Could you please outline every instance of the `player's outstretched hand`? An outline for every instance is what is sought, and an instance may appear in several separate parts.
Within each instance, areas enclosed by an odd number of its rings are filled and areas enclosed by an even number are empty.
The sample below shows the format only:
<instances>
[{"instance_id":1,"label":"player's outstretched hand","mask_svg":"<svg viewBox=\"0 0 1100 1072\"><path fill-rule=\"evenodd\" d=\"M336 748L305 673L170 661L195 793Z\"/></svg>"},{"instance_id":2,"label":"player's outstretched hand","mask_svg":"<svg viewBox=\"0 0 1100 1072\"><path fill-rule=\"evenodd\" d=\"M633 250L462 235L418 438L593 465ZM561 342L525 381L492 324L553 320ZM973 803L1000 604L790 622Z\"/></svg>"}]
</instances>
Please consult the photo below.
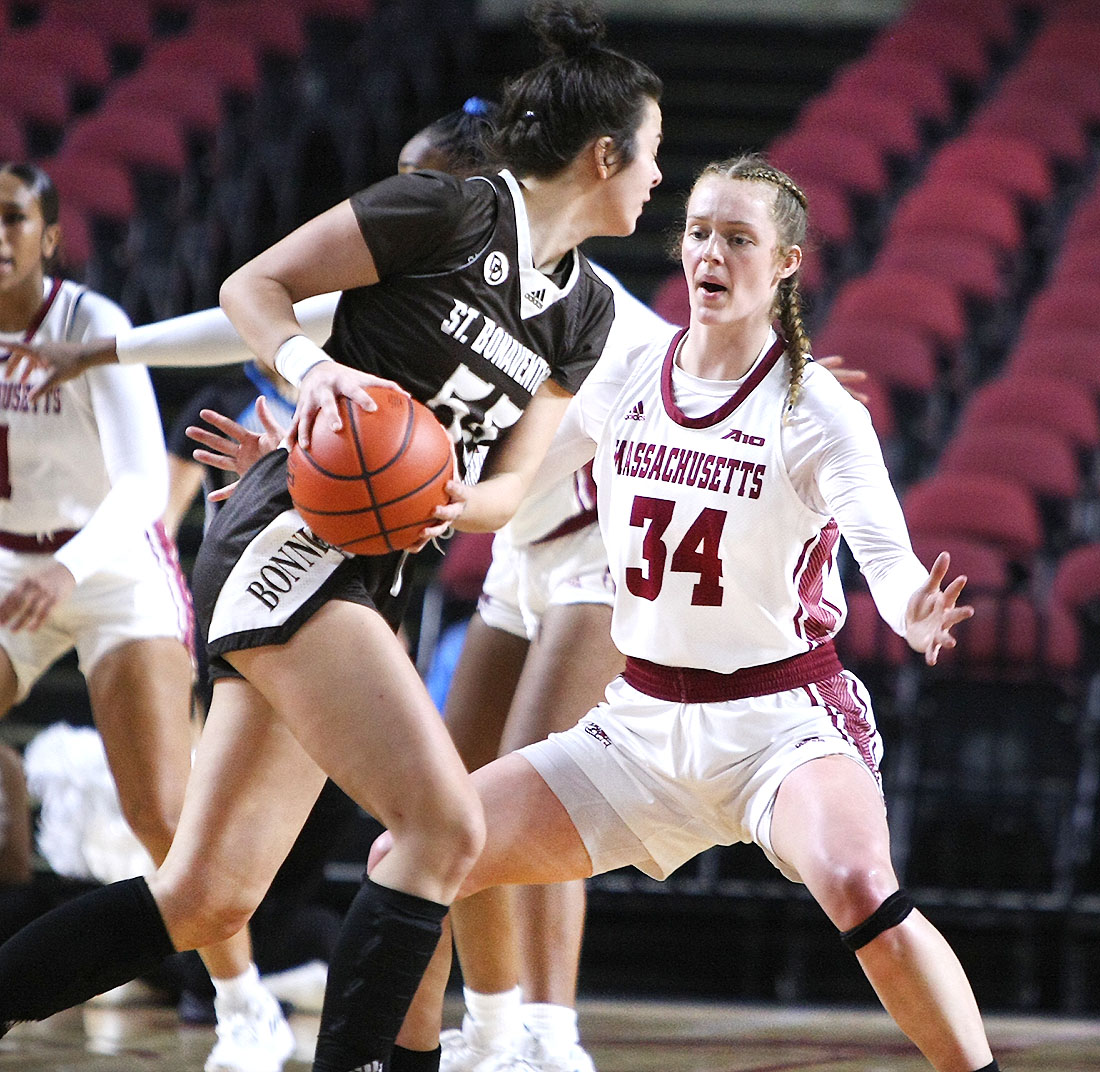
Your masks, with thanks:
<instances>
[{"instance_id":1,"label":"player's outstretched hand","mask_svg":"<svg viewBox=\"0 0 1100 1072\"><path fill-rule=\"evenodd\" d=\"M843 355L829 355L819 358L815 357L815 362L832 373L841 385L857 400L865 405L869 404L869 396L858 390L858 385L867 381L868 375L864 370L845 367Z\"/></svg>"},{"instance_id":2,"label":"player's outstretched hand","mask_svg":"<svg viewBox=\"0 0 1100 1072\"><path fill-rule=\"evenodd\" d=\"M0 351L0 357L5 350L11 354L2 367L4 379L25 383L36 369L45 369L46 376L34 384L27 399L31 404L50 389L85 372L94 366L118 363L114 337L75 342L56 341L38 342L31 345L21 342L4 343Z\"/></svg>"},{"instance_id":3,"label":"player's outstretched hand","mask_svg":"<svg viewBox=\"0 0 1100 1072\"><path fill-rule=\"evenodd\" d=\"M24 630L32 632L38 629L55 606L69 596L75 588L75 578L66 566L55 560L51 560L42 568L24 576L0 601L0 624L13 632Z\"/></svg>"},{"instance_id":4,"label":"player's outstretched hand","mask_svg":"<svg viewBox=\"0 0 1100 1072\"><path fill-rule=\"evenodd\" d=\"M286 430L274 419L263 396L258 396L256 404L256 412L264 429L262 433L251 431L236 421L214 410L204 409L200 411L201 418L219 431L216 433L200 426L189 426L186 430L188 437L205 446L192 451L195 461L241 476L262 457L276 448L286 436ZM239 481L211 492L207 498L213 502L224 501L232 495Z\"/></svg>"},{"instance_id":5,"label":"player's outstretched hand","mask_svg":"<svg viewBox=\"0 0 1100 1072\"><path fill-rule=\"evenodd\" d=\"M407 395L405 388L393 381L375 376L336 362L322 360L307 371L299 386L298 402L288 435L291 440L296 439L301 447L308 448L313 429L318 420L327 421L334 432L343 424L337 401L343 395L367 412L372 412L378 407L368 392L372 386L386 386Z\"/></svg>"},{"instance_id":6,"label":"player's outstretched hand","mask_svg":"<svg viewBox=\"0 0 1100 1072\"><path fill-rule=\"evenodd\" d=\"M935 561L927 579L910 597L906 615L906 640L915 651L923 653L927 665L936 665L941 648L954 648L956 641L951 631L955 626L973 615L974 607L956 604L966 582L966 575L960 575L950 582L946 588L940 588L950 565L950 555L942 551Z\"/></svg>"}]
</instances>

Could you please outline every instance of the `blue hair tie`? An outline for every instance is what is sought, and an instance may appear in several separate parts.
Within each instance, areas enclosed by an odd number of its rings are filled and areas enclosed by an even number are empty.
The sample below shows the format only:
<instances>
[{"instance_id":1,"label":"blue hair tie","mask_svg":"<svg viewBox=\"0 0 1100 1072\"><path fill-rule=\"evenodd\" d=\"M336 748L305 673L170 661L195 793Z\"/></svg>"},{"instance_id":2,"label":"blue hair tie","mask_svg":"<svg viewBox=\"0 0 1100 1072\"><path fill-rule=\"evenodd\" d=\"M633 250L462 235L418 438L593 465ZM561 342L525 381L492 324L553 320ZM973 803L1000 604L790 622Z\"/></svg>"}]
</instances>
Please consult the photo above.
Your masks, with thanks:
<instances>
[{"instance_id":1,"label":"blue hair tie","mask_svg":"<svg viewBox=\"0 0 1100 1072\"><path fill-rule=\"evenodd\" d=\"M487 114L489 110L487 102L476 96L471 96L463 105L462 110L465 114L473 116L481 116Z\"/></svg>"}]
</instances>

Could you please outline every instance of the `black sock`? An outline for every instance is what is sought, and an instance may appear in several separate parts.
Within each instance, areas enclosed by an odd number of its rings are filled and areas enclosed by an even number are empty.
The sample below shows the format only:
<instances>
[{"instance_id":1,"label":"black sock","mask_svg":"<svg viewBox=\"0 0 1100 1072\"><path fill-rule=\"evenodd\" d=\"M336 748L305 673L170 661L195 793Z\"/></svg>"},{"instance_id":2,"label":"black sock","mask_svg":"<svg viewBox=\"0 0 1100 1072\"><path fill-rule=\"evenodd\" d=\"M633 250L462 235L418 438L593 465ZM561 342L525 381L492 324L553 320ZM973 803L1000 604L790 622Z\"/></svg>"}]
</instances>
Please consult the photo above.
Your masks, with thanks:
<instances>
[{"instance_id":1,"label":"black sock","mask_svg":"<svg viewBox=\"0 0 1100 1072\"><path fill-rule=\"evenodd\" d=\"M423 974L438 943L447 906L365 880L347 914L330 963L313 1072L347 1072L362 1068L371 1072L380 1071L391 1052L397 1034Z\"/></svg>"},{"instance_id":2,"label":"black sock","mask_svg":"<svg viewBox=\"0 0 1100 1072\"><path fill-rule=\"evenodd\" d=\"M17 1021L39 1020L87 1000L151 970L175 950L147 883L140 877L102 887L55 908L20 930L0 947L0 1026L5 1029Z\"/></svg>"},{"instance_id":3,"label":"black sock","mask_svg":"<svg viewBox=\"0 0 1100 1072\"><path fill-rule=\"evenodd\" d=\"M437 1046L434 1050L428 1051L411 1050L395 1044L386 1067L386 1072L439 1072L441 1055L441 1047Z\"/></svg>"}]
</instances>

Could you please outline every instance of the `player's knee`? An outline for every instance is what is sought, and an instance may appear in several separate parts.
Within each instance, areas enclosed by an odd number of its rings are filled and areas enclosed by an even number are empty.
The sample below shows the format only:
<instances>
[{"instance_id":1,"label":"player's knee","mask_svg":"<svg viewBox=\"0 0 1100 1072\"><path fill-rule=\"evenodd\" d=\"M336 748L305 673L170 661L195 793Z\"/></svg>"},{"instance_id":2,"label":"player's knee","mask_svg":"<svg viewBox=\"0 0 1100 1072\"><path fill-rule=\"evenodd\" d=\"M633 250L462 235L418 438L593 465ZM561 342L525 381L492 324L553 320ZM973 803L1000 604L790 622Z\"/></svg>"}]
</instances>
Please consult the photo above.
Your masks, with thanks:
<instances>
[{"instance_id":1,"label":"player's knee","mask_svg":"<svg viewBox=\"0 0 1100 1072\"><path fill-rule=\"evenodd\" d=\"M839 928L843 930L854 926L871 914L898 885L888 862L858 857L851 859L834 859L813 869L814 888L819 901Z\"/></svg>"},{"instance_id":2,"label":"player's knee","mask_svg":"<svg viewBox=\"0 0 1100 1072\"><path fill-rule=\"evenodd\" d=\"M424 861L424 867L432 872L443 886L456 888L473 866L485 843L485 824L483 810L475 794L437 802L437 806L421 816L419 822L401 829L391 829L389 843L372 845L371 866L389 848L402 844Z\"/></svg>"},{"instance_id":3,"label":"player's knee","mask_svg":"<svg viewBox=\"0 0 1100 1072\"><path fill-rule=\"evenodd\" d=\"M240 891L235 892L222 885L197 881L176 883L159 875L149 882L168 930L178 948L199 948L228 939L246 926L259 901Z\"/></svg>"},{"instance_id":4,"label":"player's knee","mask_svg":"<svg viewBox=\"0 0 1100 1072\"><path fill-rule=\"evenodd\" d=\"M486 834L484 814L477 796L471 796L470 800L464 800L447 809L441 818L439 831L433 840L438 844L440 839L444 847L440 860L441 865L446 868L456 884L468 873L484 846Z\"/></svg>"},{"instance_id":5,"label":"player's knee","mask_svg":"<svg viewBox=\"0 0 1100 1072\"><path fill-rule=\"evenodd\" d=\"M913 910L914 904L908 892L902 889L898 889L883 900L876 909L855 926L840 933L841 940L850 951L856 952L880 936L901 924Z\"/></svg>"}]
</instances>

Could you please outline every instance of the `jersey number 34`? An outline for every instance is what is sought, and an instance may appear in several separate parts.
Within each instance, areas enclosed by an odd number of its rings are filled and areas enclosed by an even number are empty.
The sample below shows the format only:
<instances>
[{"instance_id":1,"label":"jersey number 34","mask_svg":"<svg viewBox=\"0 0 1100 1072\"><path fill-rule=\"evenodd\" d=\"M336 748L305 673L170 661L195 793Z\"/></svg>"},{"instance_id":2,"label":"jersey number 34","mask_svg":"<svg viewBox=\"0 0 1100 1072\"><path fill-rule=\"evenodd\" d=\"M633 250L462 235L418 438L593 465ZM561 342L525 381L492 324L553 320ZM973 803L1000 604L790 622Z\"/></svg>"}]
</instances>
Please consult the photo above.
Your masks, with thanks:
<instances>
[{"instance_id":1,"label":"jersey number 34","mask_svg":"<svg viewBox=\"0 0 1100 1072\"><path fill-rule=\"evenodd\" d=\"M712 508L704 508L692 523L669 557L669 549L663 537L672 520L675 503L670 500L638 495L633 502L630 518L631 527L645 527L641 552L647 568L629 567L625 570L626 586L633 595L651 601L656 599L662 588L666 571L697 574L699 578L693 589L691 603L695 606L720 606L723 598L722 565L720 554L721 534L727 516L725 511Z\"/></svg>"}]
</instances>

